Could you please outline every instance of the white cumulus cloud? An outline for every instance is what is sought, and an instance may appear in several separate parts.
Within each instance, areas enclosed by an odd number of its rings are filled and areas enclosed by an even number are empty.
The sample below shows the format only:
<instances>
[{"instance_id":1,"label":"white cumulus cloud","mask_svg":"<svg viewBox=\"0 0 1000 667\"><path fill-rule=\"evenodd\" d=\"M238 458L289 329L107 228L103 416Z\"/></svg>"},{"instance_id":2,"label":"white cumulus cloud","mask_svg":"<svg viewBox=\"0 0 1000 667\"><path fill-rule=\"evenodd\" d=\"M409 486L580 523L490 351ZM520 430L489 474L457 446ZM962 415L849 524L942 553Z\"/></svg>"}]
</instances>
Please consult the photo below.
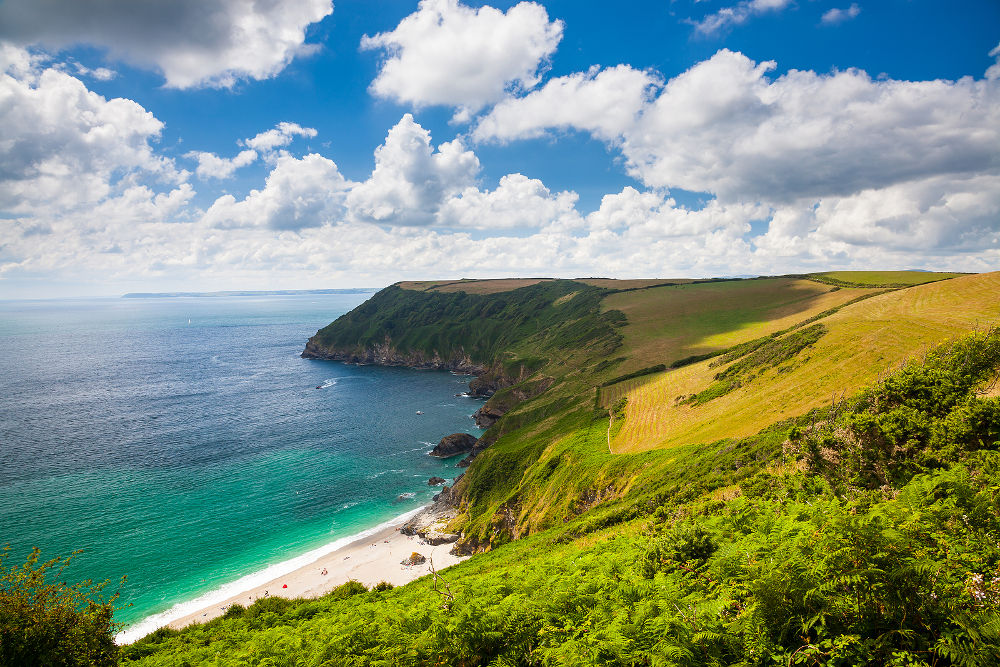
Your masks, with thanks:
<instances>
[{"instance_id":1,"label":"white cumulus cloud","mask_svg":"<svg viewBox=\"0 0 1000 667\"><path fill-rule=\"evenodd\" d=\"M545 8L533 2L522 2L504 12L487 5L474 9L453 0L422 0L417 11L403 19L393 31L363 37L361 45L363 49L383 49L386 56L370 89L378 96L416 105L442 105L460 107L459 118L467 119L468 115L502 98L507 90L513 88L525 90L533 88L540 81L540 69L555 50L561 38L563 26L561 21L549 21Z\"/></svg>"},{"instance_id":2,"label":"white cumulus cloud","mask_svg":"<svg viewBox=\"0 0 1000 667\"><path fill-rule=\"evenodd\" d=\"M477 123L472 136L478 140L506 140L541 136L549 128L572 128L587 131L602 139L612 140L634 124L637 115L648 102L660 80L652 73L634 69L626 64L602 70L596 67L585 73L578 73L551 79L541 88L521 97L510 97L500 102Z\"/></svg>"},{"instance_id":3,"label":"white cumulus cloud","mask_svg":"<svg viewBox=\"0 0 1000 667\"><path fill-rule=\"evenodd\" d=\"M309 154L300 159L289 156L279 157L262 190L252 190L246 198L238 201L231 195L223 195L207 210L202 220L206 224L217 227L263 227L279 230L294 230L334 223L341 217L344 194L351 185L342 175L334 162L317 154Z\"/></svg>"},{"instance_id":4,"label":"white cumulus cloud","mask_svg":"<svg viewBox=\"0 0 1000 667\"><path fill-rule=\"evenodd\" d=\"M791 0L745 0L735 5L722 8L715 12L704 17L701 21L693 22L696 31L704 35L711 35L725 30L734 26L741 25L754 16L769 12L779 11L791 4Z\"/></svg>"},{"instance_id":5,"label":"white cumulus cloud","mask_svg":"<svg viewBox=\"0 0 1000 667\"><path fill-rule=\"evenodd\" d=\"M274 128L258 134L254 137L245 139L242 143L249 148L266 155L274 154L275 149L287 146L298 136L309 138L317 136L317 131L313 128L303 127L295 123L287 122L281 122Z\"/></svg>"},{"instance_id":6,"label":"white cumulus cloud","mask_svg":"<svg viewBox=\"0 0 1000 667\"><path fill-rule=\"evenodd\" d=\"M429 132L414 121L412 115L406 113L399 122L389 131L384 144L375 150L375 167L369 179L353 188L347 198L347 206L354 220L395 226L404 225L428 225L433 222L439 208L446 198L461 191L474 182L480 167L478 159L473 152L465 150L460 140L443 143L434 150Z\"/></svg>"},{"instance_id":7,"label":"white cumulus cloud","mask_svg":"<svg viewBox=\"0 0 1000 667\"><path fill-rule=\"evenodd\" d=\"M249 165L257 159L257 152L249 149L240 152L234 158L224 158L210 152L200 151L191 151L185 154L186 158L197 160L196 175L201 179L210 178L222 179L230 177L238 168Z\"/></svg>"},{"instance_id":8,"label":"white cumulus cloud","mask_svg":"<svg viewBox=\"0 0 1000 667\"><path fill-rule=\"evenodd\" d=\"M634 127L625 132L623 148L631 173L652 187L676 187L715 194L725 200L744 199L780 202L809 197L840 196L938 175L967 175L1000 170L1000 86L995 80L919 81L874 80L860 69L826 74L793 70L771 81L767 76L774 62L756 63L743 55L724 50L669 81L660 95L642 114Z\"/></svg>"},{"instance_id":9,"label":"white cumulus cloud","mask_svg":"<svg viewBox=\"0 0 1000 667\"><path fill-rule=\"evenodd\" d=\"M164 124L135 101L119 98L107 99L91 91L78 79L56 68L41 66L23 50L7 46L0 50L0 210L36 214L44 210L67 209L99 201L113 194L115 184L124 178L147 176L177 183L185 180L186 174L176 169L172 161L157 155L152 148Z\"/></svg>"},{"instance_id":10,"label":"white cumulus cloud","mask_svg":"<svg viewBox=\"0 0 1000 667\"><path fill-rule=\"evenodd\" d=\"M266 79L280 72L297 56L315 48L305 43L306 28L333 12L332 0L74 0L6 0L0 4L0 38L23 46L33 44L56 48L85 44L107 49L111 56L138 66L152 68L163 73L168 86L179 88L202 86L232 86L239 78Z\"/></svg>"},{"instance_id":11,"label":"white cumulus cloud","mask_svg":"<svg viewBox=\"0 0 1000 667\"><path fill-rule=\"evenodd\" d=\"M252 164L259 156L269 163L275 164L279 158L289 156L288 151L279 150L291 144L297 135L309 138L317 136L317 131L313 128L307 128L291 122L280 122L276 127L238 142L247 148L231 158L221 157L211 152L199 151L189 151L184 157L198 161L196 173L199 178L212 178L221 179L230 177L236 169Z\"/></svg>"},{"instance_id":12,"label":"white cumulus cloud","mask_svg":"<svg viewBox=\"0 0 1000 667\"><path fill-rule=\"evenodd\" d=\"M495 190L484 192L474 187L468 187L458 196L448 199L440 209L436 221L437 226L460 228L500 230L513 228L528 229L551 225L566 231L580 226L582 219L576 208L578 196L575 192L565 191L553 194L541 181L517 173L503 176Z\"/></svg>"}]
</instances>

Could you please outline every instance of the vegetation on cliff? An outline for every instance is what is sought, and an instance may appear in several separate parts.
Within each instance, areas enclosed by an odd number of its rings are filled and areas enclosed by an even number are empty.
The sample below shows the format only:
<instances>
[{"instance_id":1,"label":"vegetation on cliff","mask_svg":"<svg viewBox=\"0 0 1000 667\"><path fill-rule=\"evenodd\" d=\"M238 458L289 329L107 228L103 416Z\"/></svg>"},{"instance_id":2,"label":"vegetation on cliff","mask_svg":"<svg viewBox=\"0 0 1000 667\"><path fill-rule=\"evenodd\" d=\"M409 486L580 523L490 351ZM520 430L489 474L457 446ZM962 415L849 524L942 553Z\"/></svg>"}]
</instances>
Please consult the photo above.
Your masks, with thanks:
<instances>
[{"instance_id":1,"label":"vegetation on cliff","mask_svg":"<svg viewBox=\"0 0 1000 667\"><path fill-rule=\"evenodd\" d=\"M600 298L609 291L569 281L548 281L506 292L486 295L463 292L415 291L392 285L321 330L310 341L309 351L316 356L353 356L363 358L378 350L387 350L403 359L441 359L468 358L472 363L487 367L502 360L503 354L519 349L546 350L591 347L608 353L621 343L614 327L625 319L617 311L599 313ZM523 361L536 366L539 360L529 353Z\"/></svg>"},{"instance_id":2,"label":"vegetation on cliff","mask_svg":"<svg viewBox=\"0 0 1000 667\"><path fill-rule=\"evenodd\" d=\"M550 664L665 665L995 665L1000 653L1000 398L984 396L1000 367L1000 334L991 330L941 347L847 400L739 441L619 457L636 480L625 492L566 521L451 568L444 574L447 588L425 579L394 590L368 591L351 583L318 600L265 600L184 632L162 630L122 651L124 659L146 665L202 664L403 665L546 665ZM599 439L592 428L577 431L578 444ZM572 466L575 475L593 474L593 468Z\"/></svg>"},{"instance_id":3,"label":"vegetation on cliff","mask_svg":"<svg viewBox=\"0 0 1000 667\"><path fill-rule=\"evenodd\" d=\"M101 666L118 664L118 650L112 639L119 626L112 621L117 594L104 595L107 582L96 584L90 581L66 583L67 571L74 555L42 561L39 549L33 550L22 564L10 563L10 548L0 549L0 665L24 667L55 665L66 666Z\"/></svg>"}]
</instances>

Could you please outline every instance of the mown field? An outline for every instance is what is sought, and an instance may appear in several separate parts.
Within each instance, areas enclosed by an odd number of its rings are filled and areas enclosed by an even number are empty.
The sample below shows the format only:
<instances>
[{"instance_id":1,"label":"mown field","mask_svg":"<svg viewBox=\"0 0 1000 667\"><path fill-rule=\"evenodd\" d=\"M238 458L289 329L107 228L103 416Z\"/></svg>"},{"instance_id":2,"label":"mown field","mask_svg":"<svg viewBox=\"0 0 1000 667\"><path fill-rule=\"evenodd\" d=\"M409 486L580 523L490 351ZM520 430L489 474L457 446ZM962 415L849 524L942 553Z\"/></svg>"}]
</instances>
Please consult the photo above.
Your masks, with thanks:
<instances>
[{"instance_id":1,"label":"mown field","mask_svg":"<svg viewBox=\"0 0 1000 667\"><path fill-rule=\"evenodd\" d=\"M623 351L629 362L623 365L623 372L660 363L668 364L685 357L715 351L784 329L796 323L876 290L869 288L836 288L805 279L769 278L748 280L714 282L652 288L610 295L603 300L602 307L607 310L617 309L625 313L628 323L622 330L624 341Z\"/></svg>"},{"instance_id":2,"label":"mown field","mask_svg":"<svg viewBox=\"0 0 1000 667\"><path fill-rule=\"evenodd\" d=\"M748 435L758 430L760 425L799 415L816 406L824 406L870 382L932 346L963 333L1000 322L1000 273L963 276L886 293L848 306L821 320L828 332L788 365L769 369L742 388L698 406L676 400L705 390L724 367L713 367L711 360L606 388L602 392L603 404L610 404L623 396L628 396L627 421L612 444L615 452L631 452Z\"/></svg>"}]
</instances>

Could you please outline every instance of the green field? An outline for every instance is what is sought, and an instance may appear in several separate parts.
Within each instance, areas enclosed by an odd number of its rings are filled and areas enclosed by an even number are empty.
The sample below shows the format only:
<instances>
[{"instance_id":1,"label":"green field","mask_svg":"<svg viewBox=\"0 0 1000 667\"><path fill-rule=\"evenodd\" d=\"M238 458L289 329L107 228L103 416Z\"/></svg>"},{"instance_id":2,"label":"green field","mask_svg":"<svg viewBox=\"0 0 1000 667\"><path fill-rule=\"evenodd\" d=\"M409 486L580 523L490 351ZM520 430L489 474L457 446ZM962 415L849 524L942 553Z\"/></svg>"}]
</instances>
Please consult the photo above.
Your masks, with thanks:
<instances>
[{"instance_id":1,"label":"green field","mask_svg":"<svg viewBox=\"0 0 1000 667\"><path fill-rule=\"evenodd\" d=\"M527 279L505 279L477 280L473 279L430 281L405 281L397 284L404 289L427 292L431 291L444 293L457 292L465 292L471 294L495 294L533 285L543 281L552 280L547 278L529 278Z\"/></svg>"},{"instance_id":2,"label":"green field","mask_svg":"<svg viewBox=\"0 0 1000 667\"><path fill-rule=\"evenodd\" d=\"M939 272L909 271L836 271L812 274L813 278L836 285L864 287L905 287L944 280L968 274Z\"/></svg>"}]
</instances>

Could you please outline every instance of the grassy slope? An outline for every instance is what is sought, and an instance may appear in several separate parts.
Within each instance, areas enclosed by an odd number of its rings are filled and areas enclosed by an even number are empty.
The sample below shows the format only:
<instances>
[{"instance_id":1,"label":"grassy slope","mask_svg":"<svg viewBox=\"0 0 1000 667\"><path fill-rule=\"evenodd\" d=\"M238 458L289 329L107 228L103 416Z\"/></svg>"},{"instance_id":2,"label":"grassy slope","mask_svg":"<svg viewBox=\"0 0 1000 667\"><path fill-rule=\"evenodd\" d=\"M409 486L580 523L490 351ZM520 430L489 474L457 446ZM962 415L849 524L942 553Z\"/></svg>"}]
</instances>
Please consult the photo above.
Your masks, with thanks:
<instances>
[{"instance_id":1,"label":"grassy slope","mask_svg":"<svg viewBox=\"0 0 1000 667\"><path fill-rule=\"evenodd\" d=\"M783 329L797 322L849 301L873 290L860 288L840 289L803 279L772 278L669 286L614 294L604 299L602 304L605 309L618 309L625 313L629 323L623 330L624 350L630 360L621 367L623 372L660 363L669 364L677 359L721 349Z\"/></svg>"},{"instance_id":2,"label":"grassy slope","mask_svg":"<svg viewBox=\"0 0 1000 667\"><path fill-rule=\"evenodd\" d=\"M572 518L448 570L439 586L427 578L396 590L366 592L350 585L320 600L262 600L246 611L177 633L165 631L127 650L125 658L147 665L211 664L334 665L533 665L566 664L650 665L876 664L987 667L1000 661L1000 589L988 581L1000 562L996 535L1000 527L1000 456L988 450L1000 447L1000 403L983 403L982 428L957 452L917 433L918 451L895 460L907 473L855 487L865 474L882 471L876 456L847 460L871 418L886 417L882 425L896 430L900 414L938 434L954 433L968 404L965 397L992 377L1000 360L1000 342L995 335L976 346L948 350L931 369L910 369L857 405L836 430L862 427L853 437L823 441L827 457L839 451L846 464L823 468L807 452L779 446L787 431L744 441L602 458L590 450L582 461L554 467L550 475L592 476L611 459L634 479L629 489ZM579 428L565 439L579 439L561 453L595 449L594 428ZM869 456L885 451L877 436L864 445ZM924 399L923 386L958 388ZM969 349L980 370L970 374Z\"/></svg>"},{"instance_id":3,"label":"grassy slope","mask_svg":"<svg viewBox=\"0 0 1000 667\"><path fill-rule=\"evenodd\" d=\"M956 273L909 271L837 271L812 274L816 279L842 285L898 287L918 285L941 280L945 280L967 274Z\"/></svg>"},{"instance_id":4,"label":"grassy slope","mask_svg":"<svg viewBox=\"0 0 1000 667\"><path fill-rule=\"evenodd\" d=\"M579 346L585 341L599 349L606 349L599 339L605 339L609 345L617 346L619 337L614 328L615 313L598 314L598 304L605 290L567 281L544 281L495 294L460 291L418 291L403 289L396 285L386 288L358 307L322 329L311 340L325 349L355 351L385 345L388 339L392 348L406 354L414 353L426 357L437 355L443 358L466 355L475 362L487 365L504 360L507 353L520 348L526 357L536 358L539 351Z\"/></svg>"},{"instance_id":5,"label":"grassy slope","mask_svg":"<svg viewBox=\"0 0 1000 667\"><path fill-rule=\"evenodd\" d=\"M627 393L629 400L627 422L612 445L618 453L673 446L693 442L708 442L727 437L742 437L758 431L761 425L804 413L812 407L829 404L835 395L848 394L929 347L975 328L1000 321L1000 273L965 276L891 292L849 306L822 320L829 330L804 356L811 359L791 373L772 370L747 386L697 407L675 403L675 398L704 390L718 370L707 361L607 389L601 394L608 403Z\"/></svg>"},{"instance_id":6,"label":"grassy slope","mask_svg":"<svg viewBox=\"0 0 1000 667\"><path fill-rule=\"evenodd\" d=\"M396 291L387 290L384 299L393 298L399 319L405 317L402 341L425 349L455 344L472 335L482 337L481 353L504 351L504 360L538 360L525 382L541 377L552 378L553 386L537 398L516 404L516 387L500 392L492 401L516 406L486 435L499 441L482 454L456 489L466 501L453 527L466 533L470 546L481 548L547 528L590 507L624 495L648 473L658 474L671 458L615 457L608 450L606 412L594 413L594 387L626 373L656 363L668 363L693 352L721 349L786 327L858 297L879 292L872 289L840 289L804 279L780 278L743 281L724 281L635 290L611 294L573 281L548 281L500 293L484 294ZM676 415L672 403L676 395L704 390L707 363L683 368L661 376L684 381L685 392L671 386L633 398L626 424L615 423L611 430L618 452L622 442L637 442L636 434L654 439L640 441L643 447L714 441L720 438L753 433L775 420L803 412L813 406L806 401L793 411L777 404L761 415L757 403L747 400L744 412L733 416L718 408L747 393L736 392L698 408L713 418L700 421L682 437L664 441L662 414ZM557 329L546 330L566 312L580 318L574 328L608 331L611 320L597 315L594 304L602 297L601 310L608 318L618 309L627 313L628 326L610 328L613 333L625 331L624 345L616 348L608 333L597 336L602 345L580 344ZM524 335L514 335L508 318L477 320L475 314L502 300L505 309L526 317ZM339 322L340 337L359 339L355 326L372 340L384 340L384 332L367 328L369 313L356 323ZM602 390L606 399L656 376L648 376ZM781 444L769 441L754 456L767 458ZM446 321L437 318L439 300L449 313ZM414 329L414 313L431 317Z\"/></svg>"}]
</instances>

